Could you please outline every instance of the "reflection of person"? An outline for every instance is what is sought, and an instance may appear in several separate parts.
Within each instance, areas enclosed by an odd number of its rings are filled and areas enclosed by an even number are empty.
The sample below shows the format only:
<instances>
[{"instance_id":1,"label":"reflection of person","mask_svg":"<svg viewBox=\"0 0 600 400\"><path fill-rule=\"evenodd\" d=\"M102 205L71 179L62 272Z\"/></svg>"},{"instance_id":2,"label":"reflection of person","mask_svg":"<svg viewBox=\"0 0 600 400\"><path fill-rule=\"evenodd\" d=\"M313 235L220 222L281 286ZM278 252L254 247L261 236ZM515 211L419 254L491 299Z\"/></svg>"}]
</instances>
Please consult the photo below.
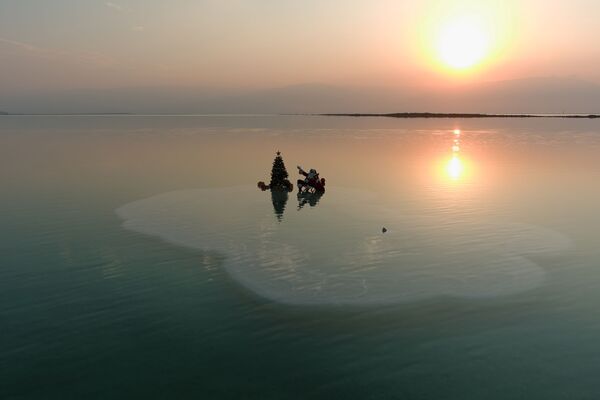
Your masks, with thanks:
<instances>
[{"instance_id":1,"label":"reflection of person","mask_svg":"<svg viewBox=\"0 0 600 400\"><path fill-rule=\"evenodd\" d=\"M320 192L312 193L305 192L303 193L298 193L297 197L298 199L298 210L300 210L307 204L311 205L309 206L311 207L315 207L318 203L322 196L323 196L324 192Z\"/></svg>"}]
</instances>

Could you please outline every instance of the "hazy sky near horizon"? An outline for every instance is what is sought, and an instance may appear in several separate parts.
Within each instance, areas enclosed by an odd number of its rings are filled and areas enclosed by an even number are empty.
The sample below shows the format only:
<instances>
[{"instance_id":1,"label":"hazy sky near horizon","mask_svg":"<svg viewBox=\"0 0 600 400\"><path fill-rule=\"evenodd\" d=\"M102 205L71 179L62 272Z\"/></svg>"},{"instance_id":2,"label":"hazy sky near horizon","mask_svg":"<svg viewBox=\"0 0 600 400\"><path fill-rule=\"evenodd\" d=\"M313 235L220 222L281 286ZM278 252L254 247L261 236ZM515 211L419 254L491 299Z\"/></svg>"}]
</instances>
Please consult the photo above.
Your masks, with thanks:
<instances>
[{"instance_id":1,"label":"hazy sky near horizon","mask_svg":"<svg viewBox=\"0 0 600 400\"><path fill-rule=\"evenodd\" d=\"M338 85L374 86L430 85L469 81L492 81L537 76L570 76L600 82L600 25L597 21L600 11L600 1L591 0L549 1L545 0L507 1L356 1L206 0L196 1L120 0L106 1L84 0L0 0L0 90L11 93L88 88L112 88L145 86L255 88L274 87L314 82ZM440 62L439 37L445 26L454 27L474 18L478 29L485 31L485 43L474 43L483 54L475 67L458 72ZM451 45L444 49L452 57L461 52Z\"/></svg>"}]
</instances>

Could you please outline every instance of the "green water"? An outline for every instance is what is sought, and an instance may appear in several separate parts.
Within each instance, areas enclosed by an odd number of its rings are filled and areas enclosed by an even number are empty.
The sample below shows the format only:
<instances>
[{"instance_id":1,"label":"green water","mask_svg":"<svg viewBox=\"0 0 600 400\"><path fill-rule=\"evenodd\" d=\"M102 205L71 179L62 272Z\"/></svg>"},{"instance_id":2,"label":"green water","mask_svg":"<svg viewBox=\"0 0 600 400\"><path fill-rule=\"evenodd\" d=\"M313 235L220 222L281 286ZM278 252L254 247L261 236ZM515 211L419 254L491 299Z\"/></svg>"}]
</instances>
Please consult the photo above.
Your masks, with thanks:
<instances>
[{"instance_id":1,"label":"green water","mask_svg":"<svg viewBox=\"0 0 600 400\"><path fill-rule=\"evenodd\" d=\"M596 399L600 394L600 347L598 226L600 126L596 120L412 120L266 116L200 116L36 117L0 117L0 222L0 398L124 398L291 399L321 398L392 399ZM276 150L281 150L292 180L297 179L295 165L317 169L327 180L327 191L317 202L303 204L294 191L281 200L255 188L257 180L267 181ZM462 162L459 172L447 169L454 152ZM454 129L460 129L460 150L453 152Z\"/></svg>"}]
</instances>

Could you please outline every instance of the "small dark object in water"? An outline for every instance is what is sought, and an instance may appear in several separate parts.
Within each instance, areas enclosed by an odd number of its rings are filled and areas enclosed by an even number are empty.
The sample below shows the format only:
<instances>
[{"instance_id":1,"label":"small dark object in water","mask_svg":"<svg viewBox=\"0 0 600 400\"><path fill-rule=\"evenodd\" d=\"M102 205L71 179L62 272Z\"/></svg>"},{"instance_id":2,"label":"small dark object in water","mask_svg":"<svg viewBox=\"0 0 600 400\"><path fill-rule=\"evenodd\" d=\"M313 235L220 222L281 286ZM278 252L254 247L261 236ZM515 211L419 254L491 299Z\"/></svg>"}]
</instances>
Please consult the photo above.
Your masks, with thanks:
<instances>
[{"instance_id":1,"label":"small dark object in water","mask_svg":"<svg viewBox=\"0 0 600 400\"><path fill-rule=\"evenodd\" d=\"M259 181L257 185L259 189L263 190L261 191L265 191L271 188L268 187L270 186L267 186L263 181Z\"/></svg>"},{"instance_id":2,"label":"small dark object in water","mask_svg":"<svg viewBox=\"0 0 600 400\"><path fill-rule=\"evenodd\" d=\"M383 227L382 229L382 233L386 233L387 232L387 228Z\"/></svg>"}]
</instances>

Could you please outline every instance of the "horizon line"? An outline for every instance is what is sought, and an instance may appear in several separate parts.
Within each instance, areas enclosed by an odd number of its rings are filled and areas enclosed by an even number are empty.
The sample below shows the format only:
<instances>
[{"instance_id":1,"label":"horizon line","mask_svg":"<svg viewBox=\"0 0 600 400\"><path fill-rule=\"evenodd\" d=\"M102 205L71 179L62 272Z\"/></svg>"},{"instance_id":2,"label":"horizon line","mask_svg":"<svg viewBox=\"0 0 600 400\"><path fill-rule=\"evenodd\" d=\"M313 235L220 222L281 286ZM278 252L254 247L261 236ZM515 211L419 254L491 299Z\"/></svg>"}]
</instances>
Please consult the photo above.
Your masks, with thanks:
<instances>
[{"instance_id":1,"label":"horizon line","mask_svg":"<svg viewBox=\"0 0 600 400\"><path fill-rule=\"evenodd\" d=\"M428 112L405 112L383 113L141 113L119 112L95 112L73 113L11 113L6 112L0 113L0 117L5 116L191 116L221 116L225 117L242 116L311 116L340 117L376 117L399 118L429 118L433 119L454 118L566 118L593 119L600 118L600 114L592 113L450 113Z\"/></svg>"}]
</instances>

